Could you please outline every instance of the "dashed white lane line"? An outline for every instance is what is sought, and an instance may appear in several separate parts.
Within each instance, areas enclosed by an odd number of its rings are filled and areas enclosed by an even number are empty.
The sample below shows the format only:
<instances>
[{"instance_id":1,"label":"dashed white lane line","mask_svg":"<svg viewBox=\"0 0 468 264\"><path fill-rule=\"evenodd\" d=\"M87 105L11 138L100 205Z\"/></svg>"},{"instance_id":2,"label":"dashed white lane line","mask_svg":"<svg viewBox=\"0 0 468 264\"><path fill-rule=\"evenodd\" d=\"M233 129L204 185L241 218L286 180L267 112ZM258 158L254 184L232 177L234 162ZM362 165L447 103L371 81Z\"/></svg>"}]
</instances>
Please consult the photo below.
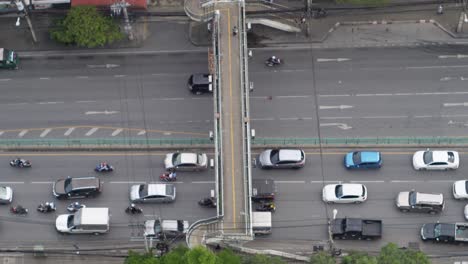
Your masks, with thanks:
<instances>
[{"instance_id":1,"label":"dashed white lane line","mask_svg":"<svg viewBox=\"0 0 468 264\"><path fill-rule=\"evenodd\" d=\"M419 181L413 180L393 180L389 182L396 183L415 183Z\"/></svg>"},{"instance_id":2,"label":"dashed white lane line","mask_svg":"<svg viewBox=\"0 0 468 264\"><path fill-rule=\"evenodd\" d=\"M40 135L41 138L44 137L49 133L50 133L51 129L49 128L47 129L45 129Z\"/></svg>"},{"instance_id":3,"label":"dashed white lane line","mask_svg":"<svg viewBox=\"0 0 468 264\"><path fill-rule=\"evenodd\" d=\"M114 131L113 132L111 135L112 137L113 135L113 137L118 135L119 134L124 130L122 129L117 129Z\"/></svg>"},{"instance_id":4,"label":"dashed white lane line","mask_svg":"<svg viewBox=\"0 0 468 264\"><path fill-rule=\"evenodd\" d=\"M23 130L19 132L18 137L22 137L29 131L27 130Z\"/></svg>"},{"instance_id":5,"label":"dashed white lane line","mask_svg":"<svg viewBox=\"0 0 468 264\"><path fill-rule=\"evenodd\" d=\"M288 181L275 181L273 182L281 184L284 183L298 183L303 184L306 182L304 181L299 181L301 180L297 181L292 180Z\"/></svg>"},{"instance_id":6,"label":"dashed white lane line","mask_svg":"<svg viewBox=\"0 0 468 264\"><path fill-rule=\"evenodd\" d=\"M319 97L348 97L353 95L350 94L321 94L323 95L319 95Z\"/></svg>"},{"instance_id":7,"label":"dashed white lane line","mask_svg":"<svg viewBox=\"0 0 468 264\"><path fill-rule=\"evenodd\" d=\"M6 184L23 184L26 182L0 182L0 184L3 184L1 185Z\"/></svg>"},{"instance_id":8,"label":"dashed white lane line","mask_svg":"<svg viewBox=\"0 0 468 264\"><path fill-rule=\"evenodd\" d=\"M147 182L141 181L111 181L108 183L115 184L144 184Z\"/></svg>"},{"instance_id":9,"label":"dashed white lane line","mask_svg":"<svg viewBox=\"0 0 468 264\"><path fill-rule=\"evenodd\" d=\"M69 136L75 129L76 128L72 127L68 129L67 130L64 134L64 136Z\"/></svg>"},{"instance_id":10,"label":"dashed white lane line","mask_svg":"<svg viewBox=\"0 0 468 264\"><path fill-rule=\"evenodd\" d=\"M184 100L184 98L156 98L158 99L154 99L157 100L171 101L174 100Z\"/></svg>"},{"instance_id":11,"label":"dashed white lane line","mask_svg":"<svg viewBox=\"0 0 468 264\"><path fill-rule=\"evenodd\" d=\"M50 80L50 77L41 77L38 79L43 80Z\"/></svg>"},{"instance_id":12,"label":"dashed white lane line","mask_svg":"<svg viewBox=\"0 0 468 264\"><path fill-rule=\"evenodd\" d=\"M395 94L391 94L388 93L384 94L357 94L355 95L359 97L370 96L392 96Z\"/></svg>"},{"instance_id":13,"label":"dashed white lane line","mask_svg":"<svg viewBox=\"0 0 468 264\"><path fill-rule=\"evenodd\" d=\"M86 76L78 76L75 78L82 79L87 79L90 77Z\"/></svg>"},{"instance_id":14,"label":"dashed white lane line","mask_svg":"<svg viewBox=\"0 0 468 264\"><path fill-rule=\"evenodd\" d=\"M53 182L51 181L35 181L31 182L31 184L53 184Z\"/></svg>"},{"instance_id":15,"label":"dashed white lane line","mask_svg":"<svg viewBox=\"0 0 468 264\"><path fill-rule=\"evenodd\" d=\"M308 98L311 96L305 95L295 95L297 96L291 95L293 96L277 96L274 98Z\"/></svg>"},{"instance_id":16,"label":"dashed white lane line","mask_svg":"<svg viewBox=\"0 0 468 264\"><path fill-rule=\"evenodd\" d=\"M65 103L60 101L58 102L39 102L38 104L42 105L55 104L61 104Z\"/></svg>"},{"instance_id":17,"label":"dashed white lane line","mask_svg":"<svg viewBox=\"0 0 468 264\"><path fill-rule=\"evenodd\" d=\"M7 105L13 106L18 105L25 105L29 103L23 102L20 103L8 103Z\"/></svg>"},{"instance_id":18,"label":"dashed white lane line","mask_svg":"<svg viewBox=\"0 0 468 264\"><path fill-rule=\"evenodd\" d=\"M408 116L364 116L360 118L367 119L393 119L398 118L396 119L401 118L408 118Z\"/></svg>"},{"instance_id":19,"label":"dashed white lane line","mask_svg":"<svg viewBox=\"0 0 468 264\"><path fill-rule=\"evenodd\" d=\"M321 94L317 96L322 97L349 97L353 96L360 97L367 97L376 96L374 97L383 96L409 96L430 95L457 95L468 94L468 92L466 91L456 91L454 92L432 92L412 93L376 93L374 94L370 93L362 94Z\"/></svg>"},{"instance_id":20,"label":"dashed white lane line","mask_svg":"<svg viewBox=\"0 0 468 264\"><path fill-rule=\"evenodd\" d=\"M341 182L337 180L335 181L310 181L310 183L337 183Z\"/></svg>"},{"instance_id":21,"label":"dashed white lane line","mask_svg":"<svg viewBox=\"0 0 468 264\"><path fill-rule=\"evenodd\" d=\"M437 69L454 68L467 68L468 66L468 65L440 65L438 66L409 66L404 68L409 69Z\"/></svg>"},{"instance_id":22,"label":"dashed white lane line","mask_svg":"<svg viewBox=\"0 0 468 264\"><path fill-rule=\"evenodd\" d=\"M214 181L193 181L190 183L197 184L213 184L216 182Z\"/></svg>"},{"instance_id":23,"label":"dashed white lane line","mask_svg":"<svg viewBox=\"0 0 468 264\"><path fill-rule=\"evenodd\" d=\"M256 121L272 121L276 119L272 118L252 118L249 120Z\"/></svg>"},{"instance_id":24,"label":"dashed white lane line","mask_svg":"<svg viewBox=\"0 0 468 264\"><path fill-rule=\"evenodd\" d=\"M5 79L0 79L0 81L8 81L12 80L7 78Z\"/></svg>"},{"instance_id":25,"label":"dashed white lane line","mask_svg":"<svg viewBox=\"0 0 468 264\"><path fill-rule=\"evenodd\" d=\"M84 100L82 101L74 101L77 103L94 103L98 101L90 100Z\"/></svg>"},{"instance_id":26,"label":"dashed white lane line","mask_svg":"<svg viewBox=\"0 0 468 264\"><path fill-rule=\"evenodd\" d=\"M91 128L85 135L85 136L89 136L96 132L99 128L95 127L93 128Z\"/></svg>"},{"instance_id":27,"label":"dashed white lane line","mask_svg":"<svg viewBox=\"0 0 468 264\"><path fill-rule=\"evenodd\" d=\"M365 180L361 181L349 181L352 183L383 183L386 181L382 180Z\"/></svg>"},{"instance_id":28,"label":"dashed white lane line","mask_svg":"<svg viewBox=\"0 0 468 264\"><path fill-rule=\"evenodd\" d=\"M351 119L354 117L320 117L320 119L326 120L341 119Z\"/></svg>"},{"instance_id":29,"label":"dashed white lane line","mask_svg":"<svg viewBox=\"0 0 468 264\"><path fill-rule=\"evenodd\" d=\"M146 131L144 130L142 130L138 132L137 135L140 136L146 134Z\"/></svg>"},{"instance_id":30,"label":"dashed white lane line","mask_svg":"<svg viewBox=\"0 0 468 264\"><path fill-rule=\"evenodd\" d=\"M114 77L119 78L125 77L127 75L114 75Z\"/></svg>"}]
</instances>

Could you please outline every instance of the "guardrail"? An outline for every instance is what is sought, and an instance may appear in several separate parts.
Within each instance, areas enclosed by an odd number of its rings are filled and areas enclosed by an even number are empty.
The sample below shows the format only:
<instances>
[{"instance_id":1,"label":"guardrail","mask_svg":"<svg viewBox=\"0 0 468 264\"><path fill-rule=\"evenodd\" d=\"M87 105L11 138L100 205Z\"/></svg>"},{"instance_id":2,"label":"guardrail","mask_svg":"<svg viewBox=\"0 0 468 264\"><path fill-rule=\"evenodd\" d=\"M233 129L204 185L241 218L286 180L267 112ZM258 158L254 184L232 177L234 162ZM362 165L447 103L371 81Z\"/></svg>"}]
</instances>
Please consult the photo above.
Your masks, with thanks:
<instances>
[{"instance_id":1,"label":"guardrail","mask_svg":"<svg viewBox=\"0 0 468 264\"><path fill-rule=\"evenodd\" d=\"M317 138L257 138L251 141L256 146L266 145L279 146L318 146L320 141L322 145L328 146L367 145L412 145L416 146L427 145L468 145L468 137L381 137L383 138L377 137L374 138L370 137L364 138L321 138L321 140Z\"/></svg>"},{"instance_id":2,"label":"guardrail","mask_svg":"<svg viewBox=\"0 0 468 264\"><path fill-rule=\"evenodd\" d=\"M208 138L167 138L149 139L141 138L143 139L133 138L83 138L69 139L63 138L65 139L0 139L0 146L11 147L21 147L25 146L29 147L33 146L56 147L71 147L94 146L136 146L140 147L153 146L162 146L199 145L211 145L214 143Z\"/></svg>"},{"instance_id":3,"label":"guardrail","mask_svg":"<svg viewBox=\"0 0 468 264\"><path fill-rule=\"evenodd\" d=\"M188 229L186 235L186 243L189 248L190 246L190 238L193 232L199 227L203 225L207 225L212 224L218 222L222 219L222 217L216 216L214 217L213 217L205 219L201 219L191 224Z\"/></svg>"}]
</instances>

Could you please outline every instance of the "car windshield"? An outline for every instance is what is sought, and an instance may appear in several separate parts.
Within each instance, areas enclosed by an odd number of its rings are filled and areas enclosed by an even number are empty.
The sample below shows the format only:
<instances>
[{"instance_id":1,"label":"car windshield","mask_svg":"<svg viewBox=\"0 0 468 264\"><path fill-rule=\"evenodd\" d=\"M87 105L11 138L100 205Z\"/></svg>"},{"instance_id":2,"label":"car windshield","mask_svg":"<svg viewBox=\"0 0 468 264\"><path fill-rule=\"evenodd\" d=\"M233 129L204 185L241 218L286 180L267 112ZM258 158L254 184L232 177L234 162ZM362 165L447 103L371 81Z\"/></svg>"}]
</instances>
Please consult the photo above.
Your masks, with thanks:
<instances>
[{"instance_id":1,"label":"car windshield","mask_svg":"<svg viewBox=\"0 0 468 264\"><path fill-rule=\"evenodd\" d=\"M409 202L410 206L414 205L416 204L416 200L417 196L416 192L411 191L409 194Z\"/></svg>"},{"instance_id":2,"label":"car windshield","mask_svg":"<svg viewBox=\"0 0 468 264\"><path fill-rule=\"evenodd\" d=\"M361 162L361 156L359 152L353 152L353 163L356 164L360 164Z\"/></svg>"},{"instance_id":3,"label":"car windshield","mask_svg":"<svg viewBox=\"0 0 468 264\"><path fill-rule=\"evenodd\" d=\"M468 192L468 181L465 181L465 188L467 194Z\"/></svg>"},{"instance_id":4,"label":"car windshield","mask_svg":"<svg viewBox=\"0 0 468 264\"><path fill-rule=\"evenodd\" d=\"M143 184L139 186L139 197L146 197L148 194L148 190L147 185Z\"/></svg>"},{"instance_id":5,"label":"car windshield","mask_svg":"<svg viewBox=\"0 0 468 264\"><path fill-rule=\"evenodd\" d=\"M279 163L280 159L279 161L279 150L272 150L270 156L270 160L272 164L276 164Z\"/></svg>"},{"instance_id":6,"label":"car windshield","mask_svg":"<svg viewBox=\"0 0 468 264\"><path fill-rule=\"evenodd\" d=\"M171 185L166 185L166 195L170 195L170 196L174 195L174 187Z\"/></svg>"},{"instance_id":7,"label":"car windshield","mask_svg":"<svg viewBox=\"0 0 468 264\"><path fill-rule=\"evenodd\" d=\"M341 185L337 185L335 189L335 194L337 198L339 198L343 196L343 186Z\"/></svg>"},{"instance_id":8,"label":"car windshield","mask_svg":"<svg viewBox=\"0 0 468 264\"><path fill-rule=\"evenodd\" d=\"M423 159L425 164L429 164L433 162L433 155L432 151L425 151L423 155Z\"/></svg>"},{"instance_id":9,"label":"car windshield","mask_svg":"<svg viewBox=\"0 0 468 264\"><path fill-rule=\"evenodd\" d=\"M448 162L453 163L454 163L455 159L455 156L453 152L449 152L447 153L448 155Z\"/></svg>"},{"instance_id":10,"label":"car windshield","mask_svg":"<svg viewBox=\"0 0 468 264\"><path fill-rule=\"evenodd\" d=\"M66 193L68 193L72 191L73 189L72 182L72 178L67 178L64 182L64 189Z\"/></svg>"},{"instance_id":11,"label":"car windshield","mask_svg":"<svg viewBox=\"0 0 468 264\"><path fill-rule=\"evenodd\" d=\"M74 215L69 215L67 221L67 227L70 228L74 226Z\"/></svg>"},{"instance_id":12,"label":"car windshield","mask_svg":"<svg viewBox=\"0 0 468 264\"><path fill-rule=\"evenodd\" d=\"M176 166L180 164L181 164L181 156L183 156L179 153L175 153L172 158L172 162L174 166Z\"/></svg>"},{"instance_id":13,"label":"car windshield","mask_svg":"<svg viewBox=\"0 0 468 264\"><path fill-rule=\"evenodd\" d=\"M0 197L5 197L7 193L6 187L0 187Z\"/></svg>"},{"instance_id":14,"label":"car windshield","mask_svg":"<svg viewBox=\"0 0 468 264\"><path fill-rule=\"evenodd\" d=\"M155 220L154 227L154 232L156 235L162 232L162 230L161 225L159 220Z\"/></svg>"}]
</instances>

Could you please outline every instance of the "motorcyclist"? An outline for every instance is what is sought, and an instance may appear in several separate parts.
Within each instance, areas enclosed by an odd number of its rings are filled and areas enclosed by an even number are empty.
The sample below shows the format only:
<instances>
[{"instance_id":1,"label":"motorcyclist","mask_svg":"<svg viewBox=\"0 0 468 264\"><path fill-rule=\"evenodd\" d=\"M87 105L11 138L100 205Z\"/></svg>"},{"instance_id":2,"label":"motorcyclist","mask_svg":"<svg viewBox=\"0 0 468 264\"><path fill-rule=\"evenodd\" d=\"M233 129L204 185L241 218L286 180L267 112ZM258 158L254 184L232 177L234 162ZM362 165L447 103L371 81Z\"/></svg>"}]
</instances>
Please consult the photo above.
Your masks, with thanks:
<instances>
[{"instance_id":1,"label":"motorcyclist","mask_svg":"<svg viewBox=\"0 0 468 264\"><path fill-rule=\"evenodd\" d=\"M16 166L21 166L23 162L22 162L21 158L17 157L19 158L16 158L15 162Z\"/></svg>"},{"instance_id":2,"label":"motorcyclist","mask_svg":"<svg viewBox=\"0 0 468 264\"><path fill-rule=\"evenodd\" d=\"M171 171L168 176L169 179L171 180L175 180L176 178L176 173L173 171Z\"/></svg>"},{"instance_id":3,"label":"motorcyclist","mask_svg":"<svg viewBox=\"0 0 468 264\"><path fill-rule=\"evenodd\" d=\"M237 36L238 30L237 26L234 26L233 29L233 33L234 37L236 34Z\"/></svg>"},{"instance_id":4,"label":"motorcyclist","mask_svg":"<svg viewBox=\"0 0 468 264\"><path fill-rule=\"evenodd\" d=\"M129 207L129 211L132 213L137 213L139 210L133 202Z\"/></svg>"},{"instance_id":5,"label":"motorcyclist","mask_svg":"<svg viewBox=\"0 0 468 264\"><path fill-rule=\"evenodd\" d=\"M275 56L271 56L268 60L269 63L274 64L280 64L280 60Z\"/></svg>"},{"instance_id":6,"label":"motorcyclist","mask_svg":"<svg viewBox=\"0 0 468 264\"><path fill-rule=\"evenodd\" d=\"M19 214L23 214L27 212L27 210L23 207L20 205L18 205L12 209L14 209L14 213L15 212Z\"/></svg>"}]
</instances>

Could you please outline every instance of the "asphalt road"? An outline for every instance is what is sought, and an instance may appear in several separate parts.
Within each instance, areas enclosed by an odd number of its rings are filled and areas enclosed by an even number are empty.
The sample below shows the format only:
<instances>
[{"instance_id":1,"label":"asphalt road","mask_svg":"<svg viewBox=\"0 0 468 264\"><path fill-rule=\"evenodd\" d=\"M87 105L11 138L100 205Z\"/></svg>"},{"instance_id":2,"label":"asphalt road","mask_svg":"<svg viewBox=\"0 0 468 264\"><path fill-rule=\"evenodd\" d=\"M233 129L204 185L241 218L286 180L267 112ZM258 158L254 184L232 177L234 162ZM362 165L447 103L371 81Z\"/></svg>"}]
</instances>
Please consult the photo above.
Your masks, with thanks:
<instances>
[{"instance_id":1,"label":"asphalt road","mask_svg":"<svg viewBox=\"0 0 468 264\"><path fill-rule=\"evenodd\" d=\"M411 149L382 149L383 157L383 167L378 170L359 170L347 171L343 165L343 157L346 150L338 150L326 150L321 157L319 151L311 150L307 151L307 162L305 168L298 170L265 170L257 169L253 170L253 179L269 178L276 180L277 190L276 202L277 210L273 216L273 231L272 236L258 239L280 239L320 241L328 239L327 226L328 220L327 216L331 218L333 209L338 209L337 217L358 217L383 220L383 234L382 239L370 242L366 241L335 241L338 248L357 249L366 248L371 251L377 251L388 242L392 242L408 247L408 242L417 242L423 251L433 253L463 252L466 248L452 245L442 245L422 242L419 237L419 231L422 224L439 221L444 222L464 222L463 209L466 202L454 200L451 189L453 182L457 180L466 179L466 170L464 157L466 152L461 151L461 166L457 171L442 172L430 171L420 172L413 169L411 163L411 157L415 150ZM395 207L395 198L399 192L412 190L421 192L442 193L446 202L445 210L439 215L431 215L423 213L402 213ZM326 205L321 198L323 185L344 182L364 183L368 189L368 200L361 204L336 204Z\"/></svg>"},{"instance_id":2,"label":"asphalt road","mask_svg":"<svg viewBox=\"0 0 468 264\"><path fill-rule=\"evenodd\" d=\"M252 127L257 130L257 137L317 137L320 126L322 137L449 136L464 136L467 122L468 93L464 88L468 79L466 73L466 56L455 56L464 53L466 48L462 46L442 46L437 47L368 49L282 50L269 51L256 49L249 65L250 80L254 82L254 90L251 94L251 107ZM3 95L0 99L1 138L124 137L204 137L212 127L213 112L212 97L208 95L196 96L189 93L186 87L187 77L194 72L205 72L207 68L207 54L203 52L119 56L103 56L46 60L37 59L24 61L19 71L0 71L0 89ZM263 60L273 54L285 60L284 65L276 68L264 67Z\"/></svg>"},{"instance_id":3,"label":"asphalt road","mask_svg":"<svg viewBox=\"0 0 468 264\"><path fill-rule=\"evenodd\" d=\"M2 221L2 244L12 246L14 241L18 246L36 244L52 245L72 243L84 243L103 242L107 244L113 241L120 243L142 241L142 225L145 219L150 219L158 216L164 219L173 219L188 220L190 224L199 219L207 218L216 215L215 209L199 208L197 201L203 197L209 196L210 190L214 188L214 173L211 169L201 172L179 172L176 184L176 202L168 204L146 204L140 205L143 209L143 215L126 215L123 210L129 205L129 189L131 185L141 183L158 182L160 174L164 171L163 164L163 153L115 153L21 153L22 157L30 159L34 166L29 169L10 168L7 161L16 154L1 154L0 162L3 173L0 185L12 186L14 192L13 205L20 204L31 211L26 217L12 215L9 211L9 205L0 205L0 217ZM66 206L72 202L78 200L89 207L109 207L111 215L111 227L109 233L101 236L85 235L61 235L55 229L55 219L57 215L66 213ZM52 194L52 185L55 180L68 176L76 177L91 176L99 176L104 183L101 195L95 198L70 200L56 200ZM116 171L108 174L98 174L93 171L95 165L104 159L116 167ZM37 212L36 208L39 202L55 201L58 208L56 212L46 214Z\"/></svg>"}]
</instances>

